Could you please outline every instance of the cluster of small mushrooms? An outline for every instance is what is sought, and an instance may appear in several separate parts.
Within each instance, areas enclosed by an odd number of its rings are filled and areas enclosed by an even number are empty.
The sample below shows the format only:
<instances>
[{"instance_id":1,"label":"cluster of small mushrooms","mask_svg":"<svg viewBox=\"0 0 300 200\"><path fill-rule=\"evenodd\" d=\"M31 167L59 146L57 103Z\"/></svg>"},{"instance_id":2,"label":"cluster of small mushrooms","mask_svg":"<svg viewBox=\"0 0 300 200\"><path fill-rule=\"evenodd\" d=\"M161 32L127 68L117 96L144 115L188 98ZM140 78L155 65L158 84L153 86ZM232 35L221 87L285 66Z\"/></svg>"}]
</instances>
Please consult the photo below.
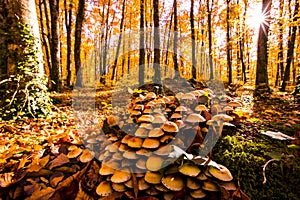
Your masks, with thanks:
<instances>
[{"instance_id":1,"label":"cluster of small mushrooms","mask_svg":"<svg viewBox=\"0 0 300 200\"><path fill-rule=\"evenodd\" d=\"M129 198L134 198L146 196L154 196L160 199L172 199L179 195L189 199L198 199L221 195L220 190L232 192L236 189L231 173L226 167L213 161L209 157L199 156L198 152L206 146L204 139L210 130L217 137L221 136L223 126L235 126L229 122L234 120L233 112L236 107L242 106L241 102L233 101L228 96L216 97L211 89L204 89L185 93L179 93L175 95L158 95L153 92L144 91L138 94L133 94L131 101L124 112L108 116L103 126L104 134L96 135L89 135L85 142L88 148L95 150L93 154L101 163L99 173L102 179L96 189L96 193L101 197L105 197L115 193L124 193ZM79 156L81 150L73 149L72 154Z\"/></svg>"}]
</instances>

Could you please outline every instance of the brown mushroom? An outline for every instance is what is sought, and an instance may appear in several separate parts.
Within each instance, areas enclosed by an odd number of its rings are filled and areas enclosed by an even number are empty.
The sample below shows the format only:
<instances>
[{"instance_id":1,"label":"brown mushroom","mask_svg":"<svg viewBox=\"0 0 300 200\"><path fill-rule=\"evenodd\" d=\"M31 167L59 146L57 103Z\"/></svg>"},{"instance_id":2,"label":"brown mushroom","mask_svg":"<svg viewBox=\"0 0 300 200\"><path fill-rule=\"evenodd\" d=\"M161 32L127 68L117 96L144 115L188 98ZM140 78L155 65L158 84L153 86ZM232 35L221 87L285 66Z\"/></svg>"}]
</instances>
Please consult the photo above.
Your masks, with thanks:
<instances>
[{"instance_id":1,"label":"brown mushroom","mask_svg":"<svg viewBox=\"0 0 300 200\"><path fill-rule=\"evenodd\" d=\"M158 139L152 138L146 138L143 142L142 147L144 148L151 149L155 149L159 147L160 145L160 143Z\"/></svg>"},{"instance_id":2,"label":"brown mushroom","mask_svg":"<svg viewBox=\"0 0 300 200\"><path fill-rule=\"evenodd\" d=\"M151 137L156 138L161 136L165 134L164 133L161 128L155 128L153 129L149 132L148 137Z\"/></svg>"},{"instance_id":3,"label":"brown mushroom","mask_svg":"<svg viewBox=\"0 0 300 200\"><path fill-rule=\"evenodd\" d=\"M177 174L173 174L165 176L164 176L161 181L162 181L162 184L167 188L172 191L181 191L184 187L184 182L182 178Z\"/></svg>"},{"instance_id":4,"label":"brown mushroom","mask_svg":"<svg viewBox=\"0 0 300 200\"><path fill-rule=\"evenodd\" d=\"M157 184L161 183L162 175L160 172L155 172L147 171L145 174L145 178L144 176L145 181L151 184Z\"/></svg>"},{"instance_id":5,"label":"brown mushroom","mask_svg":"<svg viewBox=\"0 0 300 200\"><path fill-rule=\"evenodd\" d=\"M177 124L173 122L169 121L168 121L164 123L162 127L162 130L169 133L177 133L179 130Z\"/></svg>"},{"instance_id":6,"label":"brown mushroom","mask_svg":"<svg viewBox=\"0 0 300 200\"><path fill-rule=\"evenodd\" d=\"M233 177L231 173L226 167L220 164L218 164L218 168L217 168L214 166L210 166L209 169L209 173L214 177L222 181L230 181L234 178Z\"/></svg>"},{"instance_id":7,"label":"brown mushroom","mask_svg":"<svg viewBox=\"0 0 300 200\"><path fill-rule=\"evenodd\" d=\"M141 148L143 143L143 139L139 137L133 137L129 139L127 145L132 148Z\"/></svg>"},{"instance_id":8,"label":"brown mushroom","mask_svg":"<svg viewBox=\"0 0 300 200\"><path fill-rule=\"evenodd\" d=\"M199 174L201 170L195 165L190 163L186 163L184 164L179 168L179 172L187 176L190 176L195 177Z\"/></svg>"},{"instance_id":9,"label":"brown mushroom","mask_svg":"<svg viewBox=\"0 0 300 200\"><path fill-rule=\"evenodd\" d=\"M111 186L110 182L106 181L102 181L97 187L96 189L96 193L100 196L106 196L110 195L113 191L112 187Z\"/></svg>"},{"instance_id":10,"label":"brown mushroom","mask_svg":"<svg viewBox=\"0 0 300 200\"><path fill-rule=\"evenodd\" d=\"M131 178L131 174L130 174L129 170L125 169L121 169L119 170L115 170L114 173L111 178L111 182L116 183L123 183L127 181Z\"/></svg>"},{"instance_id":11,"label":"brown mushroom","mask_svg":"<svg viewBox=\"0 0 300 200\"><path fill-rule=\"evenodd\" d=\"M161 157L157 156L152 156L148 157L148 158L146 162L146 168L151 171L157 171L161 169L163 164L163 159Z\"/></svg>"}]
</instances>

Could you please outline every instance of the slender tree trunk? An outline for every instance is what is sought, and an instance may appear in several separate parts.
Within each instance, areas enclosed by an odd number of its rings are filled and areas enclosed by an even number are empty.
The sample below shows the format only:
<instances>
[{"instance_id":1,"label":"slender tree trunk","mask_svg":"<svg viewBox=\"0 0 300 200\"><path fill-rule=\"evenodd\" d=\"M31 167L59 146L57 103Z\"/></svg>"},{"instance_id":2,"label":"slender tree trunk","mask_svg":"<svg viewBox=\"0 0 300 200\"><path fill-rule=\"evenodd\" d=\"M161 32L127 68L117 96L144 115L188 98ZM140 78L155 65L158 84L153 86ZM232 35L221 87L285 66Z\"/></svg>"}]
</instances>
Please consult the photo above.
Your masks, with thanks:
<instances>
[{"instance_id":1,"label":"slender tree trunk","mask_svg":"<svg viewBox=\"0 0 300 200\"><path fill-rule=\"evenodd\" d=\"M210 79L212 80L214 77L214 70L212 58L212 21L211 23L212 8L213 0L207 0L206 4L207 8L207 12L208 22L207 20L208 26L207 24L208 28L208 38L209 54L209 58L210 74ZM210 6L210 1L212 1L211 4Z\"/></svg>"},{"instance_id":2,"label":"slender tree trunk","mask_svg":"<svg viewBox=\"0 0 300 200\"><path fill-rule=\"evenodd\" d=\"M47 33L44 31L51 31L48 29L49 30L45 30L44 24L43 21L44 18L42 6L43 6L43 4L42 0L39 0L39 4L38 5L40 17L41 35L42 36L41 38L42 44L44 48L45 52L47 66L43 67L45 68L45 74L46 72L47 76L50 76L51 61L49 49L49 45L48 45L46 37ZM48 80L48 84L50 87L51 80ZM47 16L46 12L45 15L46 16ZM45 22L48 23L47 21ZM45 18L47 19L47 17Z\"/></svg>"},{"instance_id":3,"label":"slender tree trunk","mask_svg":"<svg viewBox=\"0 0 300 200\"><path fill-rule=\"evenodd\" d=\"M82 27L84 19L85 11L85 0L79 0L78 8L76 17L75 32L74 54L75 65L76 75L76 86L81 87L83 86L82 73L81 64L81 60L80 56L81 54L81 37Z\"/></svg>"},{"instance_id":4,"label":"slender tree trunk","mask_svg":"<svg viewBox=\"0 0 300 200\"><path fill-rule=\"evenodd\" d=\"M269 90L268 75L268 46L267 44L268 42L269 24L266 24L261 22L259 30L258 43L257 56L256 81L255 85L257 90L268 88ZM272 0L263 0L262 5L262 12L269 13L270 13ZM269 23L270 21L270 16L266 14L266 21Z\"/></svg>"},{"instance_id":5,"label":"slender tree trunk","mask_svg":"<svg viewBox=\"0 0 300 200\"><path fill-rule=\"evenodd\" d=\"M246 20L248 4L247 0L245 0L245 7L243 15L241 29L240 28L241 37L239 41L240 54L239 57L242 67L242 79L245 84L247 81L246 67L245 63L244 54L245 36L244 29L245 31L246 24Z\"/></svg>"},{"instance_id":6,"label":"slender tree trunk","mask_svg":"<svg viewBox=\"0 0 300 200\"><path fill-rule=\"evenodd\" d=\"M290 70L291 66L294 56L294 49L296 37L297 26L293 26L289 36L288 43L288 50L287 55L286 66L285 70L284 77L280 90L281 91L286 91L286 85L288 80L289 82L290 78ZM298 14L299 12L299 1L296 1L295 7L294 10L293 21L296 25L296 23L299 18Z\"/></svg>"},{"instance_id":7,"label":"slender tree trunk","mask_svg":"<svg viewBox=\"0 0 300 200\"><path fill-rule=\"evenodd\" d=\"M50 50L52 64L51 71L51 80L55 82L56 83L51 85L51 89L57 91L61 89L62 83L60 63L60 50L59 29L59 0L50 0L49 3L50 7L51 19L51 35Z\"/></svg>"},{"instance_id":8,"label":"slender tree trunk","mask_svg":"<svg viewBox=\"0 0 300 200\"><path fill-rule=\"evenodd\" d=\"M226 37L227 43L226 47L227 53L227 58L228 76L228 84L231 85L232 83L232 65L231 48L231 43L230 26L230 0L226 0L226 6L227 4L226 11L226 30L227 28Z\"/></svg>"},{"instance_id":9,"label":"slender tree trunk","mask_svg":"<svg viewBox=\"0 0 300 200\"><path fill-rule=\"evenodd\" d=\"M195 40L195 34L194 17L194 0L191 0L190 16L191 32L192 51L192 76L196 81L196 69L197 65L196 60L196 49L195 45L196 47Z\"/></svg>"},{"instance_id":10,"label":"slender tree trunk","mask_svg":"<svg viewBox=\"0 0 300 200\"><path fill-rule=\"evenodd\" d=\"M73 4L73 0L69 3L69 8L67 8L67 0L64 0L65 12L65 24L67 32L67 57L66 55L67 62L66 66L67 70L67 86L71 86L71 77L72 73L71 69L72 59L72 22L72 14Z\"/></svg>"},{"instance_id":11,"label":"slender tree trunk","mask_svg":"<svg viewBox=\"0 0 300 200\"><path fill-rule=\"evenodd\" d=\"M174 33L173 50L173 59L175 75L175 80L177 77L177 75L179 75L178 61L177 58L178 54L177 56L178 50L177 51L178 45L178 27L177 10L177 0L174 0L173 4L174 14Z\"/></svg>"},{"instance_id":12,"label":"slender tree trunk","mask_svg":"<svg viewBox=\"0 0 300 200\"><path fill-rule=\"evenodd\" d=\"M144 34L145 36L144 29L144 7L145 3L144 0L140 0L140 33L139 38L140 36L139 43L139 84L140 86L144 85L144 80L145 62L145 47Z\"/></svg>"},{"instance_id":13,"label":"slender tree trunk","mask_svg":"<svg viewBox=\"0 0 300 200\"><path fill-rule=\"evenodd\" d=\"M283 59L284 61L283 54L283 18L282 20L283 14L284 4L284 0L280 0L279 3L280 3L279 8L279 24L278 22L279 30L279 44L278 61L277 68L276 79L275 86L279 86L280 85L280 81L283 80L284 74L284 64Z\"/></svg>"},{"instance_id":14,"label":"slender tree trunk","mask_svg":"<svg viewBox=\"0 0 300 200\"><path fill-rule=\"evenodd\" d=\"M113 81L115 77L117 72L116 73L117 68L119 53L122 40L122 36L124 24L125 8L126 4L126 0L123 0L122 11L122 15L120 25L120 32L118 40L117 51L116 49L116 54L115 58L112 72L111 81Z\"/></svg>"},{"instance_id":15,"label":"slender tree trunk","mask_svg":"<svg viewBox=\"0 0 300 200\"><path fill-rule=\"evenodd\" d=\"M161 78L160 59L160 39L159 20L159 0L153 0L153 6L154 10L153 14L154 30L154 75L153 79L154 83L161 83Z\"/></svg>"}]
</instances>

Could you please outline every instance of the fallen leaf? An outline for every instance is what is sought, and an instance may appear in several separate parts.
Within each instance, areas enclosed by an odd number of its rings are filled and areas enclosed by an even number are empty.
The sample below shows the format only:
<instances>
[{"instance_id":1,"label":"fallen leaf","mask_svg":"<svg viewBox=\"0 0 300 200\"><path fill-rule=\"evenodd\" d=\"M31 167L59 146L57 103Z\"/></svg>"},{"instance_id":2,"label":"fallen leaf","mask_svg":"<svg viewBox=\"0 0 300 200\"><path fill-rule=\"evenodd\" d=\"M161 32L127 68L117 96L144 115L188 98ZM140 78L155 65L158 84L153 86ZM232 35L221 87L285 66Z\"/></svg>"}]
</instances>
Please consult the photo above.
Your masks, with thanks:
<instances>
[{"instance_id":1,"label":"fallen leaf","mask_svg":"<svg viewBox=\"0 0 300 200\"><path fill-rule=\"evenodd\" d=\"M59 155L52 161L51 162L49 169L51 170L52 168L57 167L69 162L69 158L64 154L62 153Z\"/></svg>"}]
</instances>

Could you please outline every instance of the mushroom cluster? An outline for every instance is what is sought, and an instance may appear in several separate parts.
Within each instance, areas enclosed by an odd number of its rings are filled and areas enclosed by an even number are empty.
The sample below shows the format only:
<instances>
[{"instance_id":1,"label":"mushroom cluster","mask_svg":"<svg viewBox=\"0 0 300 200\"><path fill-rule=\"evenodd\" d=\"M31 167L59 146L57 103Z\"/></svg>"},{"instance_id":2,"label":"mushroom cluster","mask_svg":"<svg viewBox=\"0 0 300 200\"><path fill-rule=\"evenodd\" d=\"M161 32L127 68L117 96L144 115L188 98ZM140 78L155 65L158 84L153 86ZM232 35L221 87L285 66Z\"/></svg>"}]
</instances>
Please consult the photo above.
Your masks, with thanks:
<instances>
[{"instance_id":1,"label":"mushroom cluster","mask_svg":"<svg viewBox=\"0 0 300 200\"><path fill-rule=\"evenodd\" d=\"M215 95L210 89L198 90L187 93L179 93L174 96L160 96L152 92L145 91L143 95L135 95L132 99L127 111L117 116L112 115L108 117L104 124L105 128L105 135L97 136L95 145L100 145L100 151L95 153L96 158L101 161L101 166L99 172L102 178L96 189L96 193L102 197L108 196L116 192L124 193L129 197L156 196L165 199L171 199L176 195L183 195L188 196L192 199L203 198L214 193L214 195L220 195L220 187L228 191L237 189L232 181L233 178L230 172L226 167L216 163L208 158L198 156L197 151L194 147L203 148L203 140L208 132L209 126L213 127L213 132L217 136L221 134L223 124L232 120L232 117L222 112L227 105L218 107L211 102ZM87 143L92 144L92 137Z\"/></svg>"}]
</instances>

